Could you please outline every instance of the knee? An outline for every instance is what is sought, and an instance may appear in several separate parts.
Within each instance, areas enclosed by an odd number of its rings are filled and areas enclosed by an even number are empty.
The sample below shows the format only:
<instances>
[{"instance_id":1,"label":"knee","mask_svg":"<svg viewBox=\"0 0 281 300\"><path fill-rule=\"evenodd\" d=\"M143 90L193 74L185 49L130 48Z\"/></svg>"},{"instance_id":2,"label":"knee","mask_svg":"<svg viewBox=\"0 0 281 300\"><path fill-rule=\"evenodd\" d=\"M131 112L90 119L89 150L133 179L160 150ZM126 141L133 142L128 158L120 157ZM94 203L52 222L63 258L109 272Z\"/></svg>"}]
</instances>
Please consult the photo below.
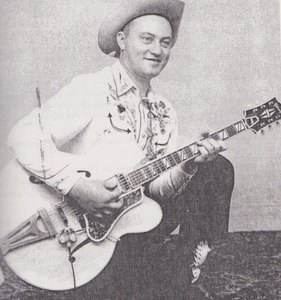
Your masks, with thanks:
<instances>
[{"instance_id":1,"label":"knee","mask_svg":"<svg viewBox=\"0 0 281 300\"><path fill-rule=\"evenodd\" d=\"M219 182L233 190L234 183L234 179L235 175L234 172L234 168L232 164L228 159L221 155L218 155L218 157L212 161L203 165L202 168L203 173L205 173L205 176L209 177L211 181L216 180L214 181Z\"/></svg>"},{"instance_id":2,"label":"knee","mask_svg":"<svg viewBox=\"0 0 281 300\"><path fill-rule=\"evenodd\" d=\"M219 156L213 161L218 169L218 171L220 170L225 172L225 173L229 174L230 177L234 177L234 169L233 165L228 159L221 155L217 155Z\"/></svg>"},{"instance_id":3,"label":"knee","mask_svg":"<svg viewBox=\"0 0 281 300\"><path fill-rule=\"evenodd\" d=\"M215 165L214 168L216 173L216 177L219 177L221 181L222 181L226 184L232 189L233 189L234 184L234 180L235 174L233 165L228 159L221 155L217 155L219 156L213 161Z\"/></svg>"}]
</instances>

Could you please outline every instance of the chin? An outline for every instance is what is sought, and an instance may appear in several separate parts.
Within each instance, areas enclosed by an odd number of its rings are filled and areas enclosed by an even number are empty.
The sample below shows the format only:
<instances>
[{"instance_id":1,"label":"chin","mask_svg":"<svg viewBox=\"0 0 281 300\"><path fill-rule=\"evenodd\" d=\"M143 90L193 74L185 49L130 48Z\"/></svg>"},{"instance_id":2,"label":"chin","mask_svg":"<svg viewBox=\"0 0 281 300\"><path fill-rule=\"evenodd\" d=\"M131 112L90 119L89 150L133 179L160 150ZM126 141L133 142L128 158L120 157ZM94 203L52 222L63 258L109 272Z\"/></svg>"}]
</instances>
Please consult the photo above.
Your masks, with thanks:
<instances>
[{"instance_id":1,"label":"chin","mask_svg":"<svg viewBox=\"0 0 281 300\"><path fill-rule=\"evenodd\" d=\"M143 73L145 77L148 77L153 78L157 76L161 73L162 69L162 68L160 69L156 69L158 70L154 69L146 70L147 71Z\"/></svg>"}]
</instances>

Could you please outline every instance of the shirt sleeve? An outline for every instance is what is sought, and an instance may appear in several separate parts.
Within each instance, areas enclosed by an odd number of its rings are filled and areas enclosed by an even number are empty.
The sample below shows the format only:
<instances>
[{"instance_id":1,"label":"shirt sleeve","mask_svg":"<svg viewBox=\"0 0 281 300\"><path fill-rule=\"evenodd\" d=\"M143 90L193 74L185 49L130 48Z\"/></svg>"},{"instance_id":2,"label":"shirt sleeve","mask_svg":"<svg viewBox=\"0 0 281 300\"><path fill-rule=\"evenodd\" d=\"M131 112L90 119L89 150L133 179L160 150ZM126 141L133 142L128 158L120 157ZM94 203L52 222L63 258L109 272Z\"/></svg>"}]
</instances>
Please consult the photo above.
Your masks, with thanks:
<instances>
[{"instance_id":1,"label":"shirt sleeve","mask_svg":"<svg viewBox=\"0 0 281 300\"><path fill-rule=\"evenodd\" d=\"M193 176L197 172L197 167L191 168L189 173L185 172L181 165L176 166L165 172L158 177L147 185L146 190L146 194L153 199L161 202L161 201L175 197L181 193L186 187ZM173 128L171 132L171 137L168 144L165 152L170 153L177 150L178 128L178 121L176 113L171 106L171 113L170 118L172 118Z\"/></svg>"},{"instance_id":2,"label":"shirt sleeve","mask_svg":"<svg viewBox=\"0 0 281 300\"><path fill-rule=\"evenodd\" d=\"M10 132L8 139L8 145L12 150L16 159L22 164L22 166L32 173L38 178L64 194L66 195L79 178L79 176L74 167L79 158L75 155L68 153L59 150L61 146L69 141L83 130L93 118L93 94L89 82L93 80L92 76L88 75L80 75L76 77L53 97L44 103L40 109L36 108L28 115L17 123Z\"/></svg>"}]
</instances>

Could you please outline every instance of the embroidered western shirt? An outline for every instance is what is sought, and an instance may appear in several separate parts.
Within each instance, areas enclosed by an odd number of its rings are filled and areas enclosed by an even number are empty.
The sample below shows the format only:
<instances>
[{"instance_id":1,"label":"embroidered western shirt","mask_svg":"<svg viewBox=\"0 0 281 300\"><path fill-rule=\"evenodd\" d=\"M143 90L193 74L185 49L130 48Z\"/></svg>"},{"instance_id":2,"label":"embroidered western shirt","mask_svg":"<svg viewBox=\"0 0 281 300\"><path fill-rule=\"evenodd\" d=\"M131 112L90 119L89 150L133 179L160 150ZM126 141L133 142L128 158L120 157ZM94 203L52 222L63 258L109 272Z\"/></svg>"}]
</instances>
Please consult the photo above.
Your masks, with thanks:
<instances>
[{"instance_id":1,"label":"embroidered western shirt","mask_svg":"<svg viewBox=\"0 0 281 300\"><path fill-rule=\"evenodd\" d=\"M177 131L177 119L176 114L170 103L162 97L149 89L146 97L141 99L138 90L118 60L115 64L96 73L85 74L77 76L54 96L43 104L41 109L37 108L19 122L10 132L8 144L12 149L17 159L25 168L47 184L64 194L68 193L82 174L76 171L81 167L80 163L85 156L90 157L93 161L98 159L92 150L102 140L108 136L128 137L136 144L143 154L149 159L158 157L176 149ZM183 171L182 167L175 167L152 182L149 187L148 192L156 198L169 197L185 182L192 177Z\"/></svg>"}]
</instances>

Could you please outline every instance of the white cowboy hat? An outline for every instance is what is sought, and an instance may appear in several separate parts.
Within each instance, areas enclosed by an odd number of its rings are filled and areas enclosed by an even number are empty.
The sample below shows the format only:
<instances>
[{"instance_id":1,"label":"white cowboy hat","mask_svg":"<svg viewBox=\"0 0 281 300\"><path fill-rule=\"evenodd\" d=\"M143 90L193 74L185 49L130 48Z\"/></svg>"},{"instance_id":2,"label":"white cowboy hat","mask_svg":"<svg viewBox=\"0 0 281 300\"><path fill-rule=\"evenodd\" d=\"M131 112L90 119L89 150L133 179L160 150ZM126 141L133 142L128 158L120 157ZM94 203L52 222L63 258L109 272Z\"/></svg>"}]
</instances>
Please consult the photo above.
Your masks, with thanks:
<instances>
[{"instance_id":1,"label":"white cowboy hat","mask_svg":"<svg viewBox=\"0 0 281 300\"><path fill-rule=\"evenodd\" d=\"M162 16L168 20L171 26L173 34L172 45L173 47L175 43L178 35L179 27L183 12L184 6L184 2L177 0L124 0L122 4L115 9L106 17L104 21L100 27L98 35L98 43L101 50L106 54L114 54L114 56L118 56L119 52L119 48L116 40L116 36L119 31L128 23L132 20L138 17L145 15L158 15Z\"/></svg>"}]
</instances>

